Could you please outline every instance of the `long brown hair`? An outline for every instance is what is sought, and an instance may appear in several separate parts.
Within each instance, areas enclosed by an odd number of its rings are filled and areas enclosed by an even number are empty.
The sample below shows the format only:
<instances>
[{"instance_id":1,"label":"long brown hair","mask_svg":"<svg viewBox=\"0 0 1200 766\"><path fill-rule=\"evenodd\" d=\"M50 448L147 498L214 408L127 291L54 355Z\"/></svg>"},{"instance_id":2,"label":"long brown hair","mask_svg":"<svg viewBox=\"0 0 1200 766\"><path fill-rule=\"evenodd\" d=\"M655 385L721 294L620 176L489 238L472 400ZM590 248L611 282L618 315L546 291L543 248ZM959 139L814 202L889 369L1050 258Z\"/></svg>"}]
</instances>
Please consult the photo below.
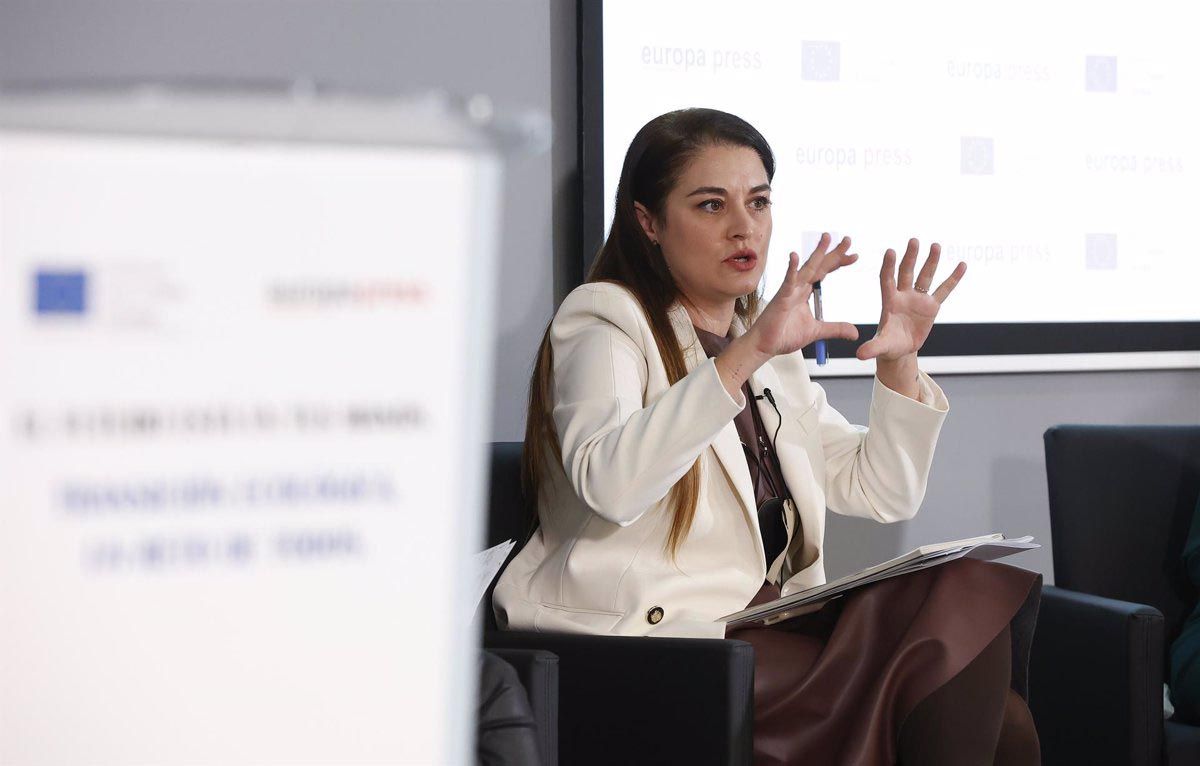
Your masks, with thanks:
<instances>
[{"instance_id":1,"label":"long brown hair","mask_svg":"<svg viewBox=\"0 0 1200 766\"><path fill-rule=\"evenodd\" d=\"M728 113L710 109L697 108L674 111L655 118L640 129L627 151L617 189L613 224L587 276L586 282L608 281L624 286L637 298L649 324L671 385L687 375L685 356L669 319L669 310L680 295L662 254L647 237L636 216L634 202L642 204L656 219L663 219L666 198L687 165L700 150L711 145L747 146L759 155L770 181L776 169L772 151L763 136L745 120ZM561 462L561 448L551 416L553 381L553 355L548 326L533 367L523 454L522 477L527 497L537 501L539 488L546 475L547 445L555 459ZM667 547L673 557L691 529L699 494L700 481L698 460L670 490L673 517ZM757 314L759 295L753 292L737 300L735 312L746 324Z\"/></svg>"}]
</instances>

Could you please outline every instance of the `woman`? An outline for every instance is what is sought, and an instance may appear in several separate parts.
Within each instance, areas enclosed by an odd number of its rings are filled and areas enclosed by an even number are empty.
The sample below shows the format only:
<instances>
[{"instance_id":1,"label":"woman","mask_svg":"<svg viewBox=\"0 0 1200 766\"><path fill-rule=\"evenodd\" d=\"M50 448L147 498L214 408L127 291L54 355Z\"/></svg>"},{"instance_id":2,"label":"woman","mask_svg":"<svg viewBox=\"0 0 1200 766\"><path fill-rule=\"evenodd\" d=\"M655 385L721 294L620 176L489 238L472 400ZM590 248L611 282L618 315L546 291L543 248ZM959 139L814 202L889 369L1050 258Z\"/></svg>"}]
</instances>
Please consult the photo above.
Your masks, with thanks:
<instances>
[{"instance_id":1,"label":"woman","mask_svg":"<svg viewBox=\"0 0 1200 766\"><path fill-rule=\"evenodd\" d=\"M690 109L659 116L641 129L625 155L611 231L586 283L568 295L548 329L534 369L525 444L526 479L537 498L540 528L499 579L493 604L501 627L622 635L726 636L718 618L752 603L825 582L822 550L825 509L890 522L912 517L922 500L936 439L948 406L941 389L917 366L917 354L942 304L966 271L962 263L934 290L937 244L916 277L917 243L911 240L896 274L896 253L886 252L881 277L883 308L878 334L857 351L878 364L868 429L853 426L827 404L823 390L809 380L799 349L818 338L857 338L853 324L818 322L807 307L813 284L855 261L847 238L833 248L827 234L801 268L794 252L782 287L764 308L757 293L770 243L773 155L763 136L741 119L715 110ZM1037 763L1037 737L1021 692L1028 623L1037 600L1037 576L1011 567L965 560L871 586L777 628L728 631L756 646L755 751L759 763Z\"/></svg>"}]
</instances>

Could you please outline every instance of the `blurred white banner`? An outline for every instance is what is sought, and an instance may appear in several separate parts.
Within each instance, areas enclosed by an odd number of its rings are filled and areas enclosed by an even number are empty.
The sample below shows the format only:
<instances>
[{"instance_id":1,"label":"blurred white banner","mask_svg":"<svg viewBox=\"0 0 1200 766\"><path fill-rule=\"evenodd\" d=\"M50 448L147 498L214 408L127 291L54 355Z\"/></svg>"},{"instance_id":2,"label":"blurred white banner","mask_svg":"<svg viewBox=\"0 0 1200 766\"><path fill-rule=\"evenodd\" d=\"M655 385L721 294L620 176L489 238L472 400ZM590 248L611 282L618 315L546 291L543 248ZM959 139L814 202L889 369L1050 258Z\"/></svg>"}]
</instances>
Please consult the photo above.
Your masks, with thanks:
<instances>
[{"instance_id":1,"label":"blurred white banner","mask_svg":"<svg viewBox=\"0 0 1200 766\"><path fill-rule=\"evenodd\" d=\"M395 130L398 107L386 103L266 104L170 100L140 115L136 105L82 103L65 132L51 109L44 130L24 107L0 111L0 613L0 763L115 763L464 763L469 761L475 675L472 636L464 635L458 606L473 586L469 559L481 541L483 454L491 341L488 334L500 163L480 142L433 146Z\"/></svg>"}]
</instances>

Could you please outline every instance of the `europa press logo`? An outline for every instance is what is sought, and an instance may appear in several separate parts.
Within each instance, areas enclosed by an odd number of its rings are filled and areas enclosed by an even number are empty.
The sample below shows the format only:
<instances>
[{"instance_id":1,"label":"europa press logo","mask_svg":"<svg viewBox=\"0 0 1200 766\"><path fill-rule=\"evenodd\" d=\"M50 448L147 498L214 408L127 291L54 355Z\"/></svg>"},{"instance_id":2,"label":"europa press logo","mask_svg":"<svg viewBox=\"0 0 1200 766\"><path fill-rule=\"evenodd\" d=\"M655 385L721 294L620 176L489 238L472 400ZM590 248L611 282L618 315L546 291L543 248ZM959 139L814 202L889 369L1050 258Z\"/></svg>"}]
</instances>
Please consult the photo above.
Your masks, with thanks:
<instances>
[{"instance_id":1,"label":"europa press logo","mask_svg":"<svg viewBox=\"0 0 1200 766\"><path fill-rule=\"evenodd\" d=\"M54 269L42 268L34 271L32 279L32 290L33 294L32 309L34 314L40 317L81 317L87 314L90 308L89 293L89 276L86 271L78 269Z\"/></svg>"}]
</instances>

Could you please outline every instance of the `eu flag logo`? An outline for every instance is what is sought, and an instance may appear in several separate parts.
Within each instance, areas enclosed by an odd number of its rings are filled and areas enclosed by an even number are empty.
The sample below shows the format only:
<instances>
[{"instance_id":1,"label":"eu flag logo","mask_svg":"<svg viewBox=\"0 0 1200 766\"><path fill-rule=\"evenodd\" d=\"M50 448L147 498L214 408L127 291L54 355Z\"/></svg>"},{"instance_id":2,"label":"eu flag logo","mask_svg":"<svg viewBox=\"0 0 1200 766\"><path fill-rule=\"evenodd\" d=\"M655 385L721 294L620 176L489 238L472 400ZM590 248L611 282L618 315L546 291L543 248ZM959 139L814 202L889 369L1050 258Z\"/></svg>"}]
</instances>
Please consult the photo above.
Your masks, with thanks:
<instances>
[{"instance_id":1,"label":"eu flag logo","mask_svg":"<svg viewBox=\"0 0 1200 766\"><path fill-rule=\"evenodd\" d=\"M960 173L965 174L990 175L994 173L994 161L995 153L994 140L989 137L975 137L963 136L961 140L961 156Z\"/></svg>"},{"instance_id":2,"label":"eu flag logo","mask_svg":"<svg viewBox=\"0 0 1200 766\"><path fill-rule=\"evenodd\" d=\"M1085 86L1087 91L1096 92L1117 92L1117 56L1086 56L1086 69Z\"/></svg>"},{"instance_id":3,"label":"eu flag logo","mask_svg":"<svg viewBox=\"0 0 1200 766\"><path fill-rule=\"evenodd\" d=\"M82 271L58 271L38 270L34 277L35 313L41 315L83 315L87 309L87 274Z\"/></svg>"},{"instance_id":4,"label":"eu flag logo","mask_svg":"<svg viewBox=\"0 0 1200 766\"><path fill-rule=\"evenodd\" d=\"M1117 235L1113 233L1087 233L1085 243L1085 268L1095 270L1109 270L1118 268L1117 249Z\"/></svg>"},{"instance_id":5,"label":"eu flag logo","mask_svg":"<svg viewBox=\"0 0 1200 766\"><path fill-rule=\"evenodd\" d=\"M838 81L840 74L840 41L802 41L801 48L801 79L813 81Z\"/></svg>"}]
</instances>

